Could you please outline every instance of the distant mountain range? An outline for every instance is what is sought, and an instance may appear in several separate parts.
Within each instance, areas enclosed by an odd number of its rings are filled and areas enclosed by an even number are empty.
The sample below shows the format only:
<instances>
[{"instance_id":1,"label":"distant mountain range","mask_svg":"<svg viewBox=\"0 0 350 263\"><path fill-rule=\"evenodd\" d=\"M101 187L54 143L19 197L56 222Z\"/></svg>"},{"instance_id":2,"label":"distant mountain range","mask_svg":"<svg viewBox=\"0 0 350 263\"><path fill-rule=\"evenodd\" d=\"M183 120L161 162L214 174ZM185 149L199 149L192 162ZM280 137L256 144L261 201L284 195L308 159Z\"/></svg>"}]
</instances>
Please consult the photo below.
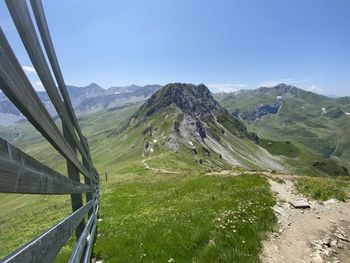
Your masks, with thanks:
<instances>
[{"instance_id":1,"label":"distant mountain range","mask_svg":"<svg viewBox=\"0 0 350 263\"><path fill-rule=\"evenodd\" d=\"M94 83L84 87L69 86L68 90L77 114L84 114L79 119L92 120L104 116L95 129L105 134L104 152L107 144L115 145L118 149L118 157L122 160L141 160L142 165L150 169L161 169L173 172L173 166L180 169L212 170L216 167L231 169L232 165L248 168L287 171L298 174L330 176L349 175L350 165L350 97L331 98L303 90L293 86L282 84L272 87L263 87L253 90L245 90L229 93L212 94L204 84L198 85L178 83L171 83L163 87L159 85L115 87L106 90ZM10 127L0 127L1 136L10 140L23 140L32 134L26 122ZM0 94L0 119L2 123L12 123L16 120L23 118L3 94ZM38 92L39 96L54 116L55 112L45 92ZM123 121L119 114L129 116ZM96 112L103 109L99 114L86 114ZM114 122L120 117L119 123Z\"/></svg>"},{"instance_id":2,"label":"distant mountain range","mask_svg":"<svg viewBox=\"0 0 350 263\"><path fill-rule=\"evenodd\" d=\"M284 84L280 84L270 88L264 87L254 90L243 90L232 93L222 94L215 95L215 99L233 115L242 120L250 131L256 133L259 137L279 141L289 141L302 152L304 152L302 159L318 170L327 174L342 174L342 169L338 170L334 167L334 163L339 163L345 168L350 171L350 139L348 135L350 132L350 97L331 98L303 90L296 87ZM300 164L300 159L295 159L293 166L298 168L298 161ZM326 159L322 161L316 160L317 156Z\"/></svg>"},{"instance_id":3,"label":"distant mountain range","mask_svg":"<svg viewBox=\"0 0 350 263\"><path fill-rule=\"evenodd\" d=\"M68 93L71 99L74 108L77 114L84 114L115 107L120 107L129 103L143 101L147 99L158 90L162 87L159 85L151 85L141 86L133 85L122 87L112 87L108 89L104 89L94 82L89 85L84 87L67 86ZM23 115L19 111L3 93L0 93L0 125L4 126L11 125L20 120L24 119ZM56 115L55 109L50 100L46 91L38 91L37 93L51 115Z\"/></svg>"},{"instance_id":4,"label":"distant mountain range","mask_svg":"<svg viewBox=\"0 0 350 263\"><path fill-rule=\"evenodd\" d=\"M172 83L165 86L153 95L130 117L110 133L109 137L115 137L121 149L125 149L124 155L131 157L143 155L145 167L161 167L167 170L167 163L173 163L197 170L229 167L231 165L254 169L264 169L290 172L300 174L330 176L349 175L349 140L347 135L350 131L350 97L333 99L287 85L281 84L271 88L264 87L254 90L244 90L232 93L212 95L206 86L178 83Z\"/></svg>"},{"instance_id":5,"label":"distant mountain range","mask_svg":"<svg viewBox=\"0 0 350 263\"><path fill-rule=\"evenodd\" d=\"M82 87L68 85L67 88L69 94L74 108L78 115L94 112L104 109L110 109L124 107L126 104L143 101L147 99L162 87L161 85L148 85L144 86L132 85L120 87L114 86L107 89L104 89L94 82L89 85ZM0 126L6 126L15 124L16 122L25 119L19 111L4 94L0 91ZM215 96L220 100L224 97L227 102L228 99L233 97L240 98L251 96L261 95L267 88L262 87L256 90L242 90L231 93L219 93ZM266 112L278 110L280 101L276 100L276 104L262 105L260 107L256 112L243 112L240 117L244 119L253 119L259 117ZM46 92L47 91L38 91L37 93L49 112L52 116L56 115L56 111L53 106ZM284 84L286 90L280 89L279 94L291 94L296 91L290 86ZM327 97L315 94L315 95L324 98L333 99L336 97ZM239 112L233 113L238 117Z\"/></svg>"}]
</instances>

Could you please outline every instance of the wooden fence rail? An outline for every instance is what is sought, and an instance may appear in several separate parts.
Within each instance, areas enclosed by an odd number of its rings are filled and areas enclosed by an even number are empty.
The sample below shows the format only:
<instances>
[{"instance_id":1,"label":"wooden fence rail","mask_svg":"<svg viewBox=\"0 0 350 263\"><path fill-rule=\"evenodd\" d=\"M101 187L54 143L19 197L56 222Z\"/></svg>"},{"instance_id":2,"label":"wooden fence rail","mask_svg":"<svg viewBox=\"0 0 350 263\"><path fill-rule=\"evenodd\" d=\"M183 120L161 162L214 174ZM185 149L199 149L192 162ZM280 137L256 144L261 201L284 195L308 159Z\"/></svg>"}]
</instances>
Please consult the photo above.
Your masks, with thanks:
<instances>
[{"instance_id":1,"label":"wooden fence rail","mask_svg":"<svg viewBox=\"0 0 350 263\"><path fill-rule=\"evenodd\" d=\"M11 262L52 262L75 231L76 241L69 262L91 262L91 253L98 222L99 198L99 175L93 165L87 141L83 135L72 106L54 49L41 0L30 0L31 6L40 36L36 32L34 22L30 13L26 0L6 0L6 4L25 48L39 77L45 88L62 124L62 129L59 128L39 98L17 59L4 33L0 27L0 86L3 92L27 119L66 160L68 177L52 169L0 138L0 192L5 193L38 194L48 194L55 195L70 194L71 198L72 213L60 222L0 261L0 263ZM87 197L84 205L83 193ZM80 174L84 179L82 183L80 180ZM44 46L44 50L42 50L40 40Z\"/></svg>"}]
</instances>

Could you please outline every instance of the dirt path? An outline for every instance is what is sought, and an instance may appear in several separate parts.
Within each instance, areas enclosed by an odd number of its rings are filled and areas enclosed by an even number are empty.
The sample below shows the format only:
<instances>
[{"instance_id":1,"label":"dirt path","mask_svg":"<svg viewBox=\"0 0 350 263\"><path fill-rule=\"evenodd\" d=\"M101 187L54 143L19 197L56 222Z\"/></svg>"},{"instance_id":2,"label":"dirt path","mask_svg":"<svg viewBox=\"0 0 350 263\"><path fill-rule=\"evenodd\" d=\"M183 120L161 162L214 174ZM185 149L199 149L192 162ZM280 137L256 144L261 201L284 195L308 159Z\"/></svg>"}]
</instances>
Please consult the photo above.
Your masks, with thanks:
<instances>
[{"instance_id":1,"label":"dirt path","mask_svg":"<svg viewBox=\"0 0 350 263\"><path fill-rule=\"evenodd\" d=\"M343 263L350 262L350 244L349 240L350 232L350 202L343 203L332 199L325 202L308 201L312 209L302 210L293 208L289 203L303 197L294 192L294 183L290 180L286 180L285 184L274 181L269 179L272 191L276 193L278 201L274 209L278 217L279 229L266 240L263 245L263 252L260 259L264 263L277 263L281 262L300 263L308 263L312 262L317 263L329 262L334 263Z\"/></svg>"},{"instance_id":2,"label":"dirt path","mask_svg":"<svg viewBox=\"0 0 350 263\"><path fill-rule=\"evenodd\" d=\"M155 168L148 165L147 161L153 159L160 157L161 156L153 156L155 157L144 158L142 161L142 163L145 168L146 169L155 171L164 173L173 174L179 174L180 172L175 171L171 171L161 168Z\"/></svg>"},{"instance_id":3,"label":"dirt path","mask_svg":"<svg viewBox=\"0 0 350 263\"><path fill-rule=\"evenodd\" d=\"M229 170L221 170L223 171L218 171L206 173L206 175L213 176L235 176L247 174L247 172L241 172L237 171L237 172Z\"/></svg>"}]
</instances>

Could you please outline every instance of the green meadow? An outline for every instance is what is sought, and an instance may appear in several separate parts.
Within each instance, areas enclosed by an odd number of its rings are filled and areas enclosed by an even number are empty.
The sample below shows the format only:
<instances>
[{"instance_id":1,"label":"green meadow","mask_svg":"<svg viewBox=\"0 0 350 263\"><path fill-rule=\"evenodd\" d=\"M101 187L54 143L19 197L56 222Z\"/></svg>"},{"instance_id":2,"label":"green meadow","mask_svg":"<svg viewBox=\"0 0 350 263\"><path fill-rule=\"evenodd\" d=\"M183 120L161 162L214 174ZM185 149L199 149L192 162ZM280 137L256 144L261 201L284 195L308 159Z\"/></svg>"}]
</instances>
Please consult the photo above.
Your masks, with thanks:
<instances>
[{"instance_id":1,"label":"green meadow","mask_svg":"<svg viewBox=\"0 0 350 263\"><path fill-rule=\"evenodd\" d=\"M118 111L105 111L79 117L83 132L88 138L94 163L101 176L100 219L93 256L106 262L258 262L261 242L275 225L276 219L272 208L275 202L266 179L258 173L253 175L237 175L242 169L231 168L233 174L219 176L209 175L209 171L229 168L215 159L201 166L192 161L186 154L163 152L161 147L154 147L154 158L149 158L146 163L154 169L147 169L142 161L142 152L143 142L141 137L144 127L138 125L127 134L118 135L117 128L124 120L132 115L139 105L135 104ZM70 200L68 195L64 196L16 195L1 194L0 215L0 259L27 242L63 218L70 213ZM62 173L66 172L64 159L26 122L16 127L22 131L21 137L14 140L10 128L0 131L0 135L31 155ZM281 144L285 144L287 153L294 156L299 150L288 143L269 144L266 140L266 148L273 153L279 152ZM63 247L56 261L67 262L74 242L74 234L67 245ZM157 117L162 127L166 130L170 123L161 116ZM162 173L158 168L178 172L176 173ZM108 172L108 181L105 180L104 172Z\"/></svg>"},{"instance_id":2,"label":"green meadow","mask_svg":"<svg viewBox=\"0 0 350 263\"><path fill-rule=\"evenodd\" d=\"M262 240L273 226L276 220L272 208L274 200L270 192L267 180L259 175L241 176L230 176L186 175L186 173L180 175L158 174L145 173L145 175L114 182L107 185L103 184L104 191L101 197L101 209L100 216L102 220L99 225L98 237L94 250L95 256L108 262L257 262Z\"/></svg>"},{"instance_id":3,"label":"green meadow","mask_svg":"<svg viewBox=\"0 0 350 263\"><path fill-rule=\"evenodd\" d=\"M205 169L198 169L184 157L171 154L156 152L159 157L149 160L149 166L171 169L181 172L176 174L165 174L155 170L146 169L142 162L140 139L141 128L136 128L126 137L112 136L119 124L133 113L139 105L134 105L120 111L112 112L107 111L79 117L84 133L88 137L94 163L102 178L100 213L100 220L96 242L93 252L94 256L107 262L212 262L216 260L228 262L257 262L261 245L261 241L273 226L276 220L271 207L275 204L266 179L258 175L244 176L210 176L205 174ZM0 257L3 257L39 234L70 213L70 203L69 196L16 195L2 194L0 210ZM22 130L22 136L14 141L8 128L1 135L23 150L55 169L65 173L65 162L51 146L26 122L17 127ZM67 262L73 243L73 239L61 251L56 262ZM104 172L108 172L108 182L104 176ZM134 141L136 145L131 145L129 141ZM182 165L175 164L183 161Z\"/></svg>"}]
</instances>

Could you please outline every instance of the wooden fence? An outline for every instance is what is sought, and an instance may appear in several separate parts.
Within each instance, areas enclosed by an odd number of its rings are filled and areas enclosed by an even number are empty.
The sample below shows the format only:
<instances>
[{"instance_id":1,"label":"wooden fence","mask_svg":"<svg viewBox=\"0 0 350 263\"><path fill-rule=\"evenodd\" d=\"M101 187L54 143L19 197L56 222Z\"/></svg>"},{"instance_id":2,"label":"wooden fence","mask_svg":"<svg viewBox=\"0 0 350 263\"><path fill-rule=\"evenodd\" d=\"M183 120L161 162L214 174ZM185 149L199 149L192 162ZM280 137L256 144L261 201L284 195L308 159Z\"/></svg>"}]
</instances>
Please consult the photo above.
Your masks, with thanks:
<instances>
[{"instance_id":1,"label":"wooden fence","mask_svg":"<svg viewBox=\"0 0 350 263\"><path fill-rule=\"evenodd\" d=\"M31 61L55 109L62 124L62 130L58 127L39 98L17 59L1 28L0 29L0 87L4 93L28 120L67 161L67 176L58 173L15 147L6 141L0 138L0 192L5 193L38 194L46 194L57 195L70 194L72 209L72 213L63 220L9 255L0 262L52 262L74 232L76 236L76 242L70 258L69 262L90 262L92 248L98 222L97 218L99 206L99 175L93 166L87 141L83 135L73 109L52 43L41 0L29 0L40 36L39 38L26 0L6 0L7 7ZM80 182L80 174L84 178L84 182ZM84 194L86 202L82 202Z\"/></svg>"}]
</instances>

